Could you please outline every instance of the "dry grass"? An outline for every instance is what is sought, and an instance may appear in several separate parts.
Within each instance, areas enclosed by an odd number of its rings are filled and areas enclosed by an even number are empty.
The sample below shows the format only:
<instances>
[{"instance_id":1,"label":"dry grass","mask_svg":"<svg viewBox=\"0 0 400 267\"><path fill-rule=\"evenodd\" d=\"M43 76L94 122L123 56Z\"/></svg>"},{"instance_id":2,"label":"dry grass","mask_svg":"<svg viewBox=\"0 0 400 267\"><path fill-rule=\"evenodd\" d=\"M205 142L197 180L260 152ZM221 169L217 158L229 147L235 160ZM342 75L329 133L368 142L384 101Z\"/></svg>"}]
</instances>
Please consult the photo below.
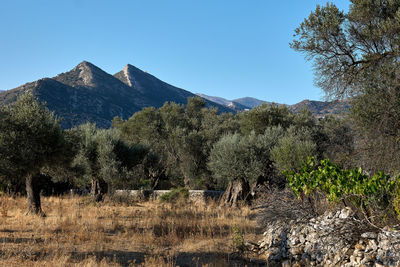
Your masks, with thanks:
<instances>
[{"instance_id":1,"label":"dry grass","mask_svg":"<svg viewBox=\"0 0 400 267\"><path fill-rule=\"evenodd\" d=\"M237 226L242 233L245 241L255 242L260 239L255 222L249 219L255 216L249 207L233 210L222 208L211 202L206 205L189 203L183 205L161 204L157 202L136 203L129 205L107 201L96 205L86 198L68 197L59 198L51 197L42 199L42 207L48 217L42 218L32 215L26 215L26 200L22 198L13 198L2 195L0 214L0 266L150 266L251 266L262 264L261 260L248 252L242 253L235 252L233 227Z\"/></svg>"}]
</instances>

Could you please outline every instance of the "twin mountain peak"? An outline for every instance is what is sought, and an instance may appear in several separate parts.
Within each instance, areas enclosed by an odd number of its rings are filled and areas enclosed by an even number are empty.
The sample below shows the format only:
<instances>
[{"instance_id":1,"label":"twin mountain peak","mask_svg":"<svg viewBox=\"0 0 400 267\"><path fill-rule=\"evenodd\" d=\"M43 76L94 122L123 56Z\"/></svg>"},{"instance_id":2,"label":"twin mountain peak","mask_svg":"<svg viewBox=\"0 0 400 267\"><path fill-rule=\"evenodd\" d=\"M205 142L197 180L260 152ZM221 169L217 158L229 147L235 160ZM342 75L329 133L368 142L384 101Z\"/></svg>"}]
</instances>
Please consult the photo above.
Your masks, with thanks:
<instances>
[{"instance_id":1,"label":"twin mountain peak","mask_svg":"<svg viewBox=\"0 0 400 267\"><path fill-rule=\"evenodd\" d=\"M166 101L186 104L187 98L197 96L188 91L176 87L162 81L152 75L129 64L125 66L122 70L114 75L109 74L98 67L87 61L83 61L70 71L58 75L52 78L44 78L34 82L28 83L14 89L0 92L0 105L12 103L22 94L27 91L31 91L36 96L40 102L46 102L47 107L62 118L62 127L67 128L84 123L88 121L94 122L100 127L110 127L112 119L117 116L127 120L134 113L148 106L161 107ZM253 107L264 101L251 98L246 98L230 101L221 98L199 95L206 100L208 106L215 106L222 112L233 112ZM314 102L327 103L329 102L311 101ZM258 103L251 105L248 103Z\"/></svg>"}]
</instances>

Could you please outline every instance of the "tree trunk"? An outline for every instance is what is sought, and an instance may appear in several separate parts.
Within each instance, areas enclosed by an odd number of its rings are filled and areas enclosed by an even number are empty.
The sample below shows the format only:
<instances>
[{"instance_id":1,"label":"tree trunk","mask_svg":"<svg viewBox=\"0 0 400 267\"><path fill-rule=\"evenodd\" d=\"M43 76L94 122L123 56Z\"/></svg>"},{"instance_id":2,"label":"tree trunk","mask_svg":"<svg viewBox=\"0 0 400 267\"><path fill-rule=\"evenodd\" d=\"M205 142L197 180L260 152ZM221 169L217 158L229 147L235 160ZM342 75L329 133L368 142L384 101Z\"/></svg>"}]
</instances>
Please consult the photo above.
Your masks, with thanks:
<instances>
[{"instance_id":1,"label":"tree trunk","mask_svg":"<svg viewBox=\"0 0 400 267\"><path fill-rule=\"evenodd\" d=\"M190 189L192 188L192 182L190 178L188 178L185 174L184 177L184 182L185 188Z\"/></svg>"},{"instance_id":2,"label":"tree trunk","mask_svg":"<svg viewBox=\"0 0 400 267\"><path fill-rule=\"evenodd\" d=\"M28 204L28 213L31 213L43 216L45 216L41 208L40 189L40 175L38 174L29 174L26 178L26 188Z\"/></svg>"},{"instance_id":3,"label":"tree trunk","mask_svg":"<svg viewBox=\"0 0 400 267\"><path fill-rule=\"evenodd\" d=\"M155 190L158 185L160 178L158 177L154 178L153 176L151 179L151 190Z\"/></svg>"},{"instance_id":4,"label":"tree trunk","mask_svg":"<svg viewBox=\"0 0 400 267\"><path fill-rule=\"evenodd\" d=\"M227 188L225 192L220 201L220 204L223 205L233 207L237 207L238 203L239 200L248 201L248 199L250 192L250 188L248 183L243 179L239 179L232 181L229 183Z\"/></svg>"},{"instance_id":5,"label":"tree trunk","mask_svg":"<svg viewBox=\"0 0 400 267\"><path fill-rule=\"evenodd\" d=\"M99 202L103 200L103 196L107 191L107 184L103 181L100 180L93 177L92 179L91 192L92 195L94 200L97 202Z\"/></svg>"}]
</instances>

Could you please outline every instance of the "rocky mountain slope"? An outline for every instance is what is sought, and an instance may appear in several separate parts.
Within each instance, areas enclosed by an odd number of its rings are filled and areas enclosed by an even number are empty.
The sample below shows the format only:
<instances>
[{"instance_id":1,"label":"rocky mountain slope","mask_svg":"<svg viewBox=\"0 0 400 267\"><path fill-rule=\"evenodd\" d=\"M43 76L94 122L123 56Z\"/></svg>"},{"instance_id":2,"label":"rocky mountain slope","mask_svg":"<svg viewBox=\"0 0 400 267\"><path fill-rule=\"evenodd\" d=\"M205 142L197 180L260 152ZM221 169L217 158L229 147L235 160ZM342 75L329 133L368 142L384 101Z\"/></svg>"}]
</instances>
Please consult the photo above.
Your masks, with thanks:
<instances>
[{"instance_id":1,"label":"rocky mountain slope","mask_svg":"<svg viewBox=\"0 0 400 267\"><path fill-rule=\"evenodd\" d=\"M233 109L242 111L247 109L251 109L248 106L240 104L240 103L233 101L228 100L224 98L215 96L210 96L198 93L197 95L203 98L208 100Z\"/></svg>"},{"instance_id":2,"label":"rocky mountain slope","mask_svg":"<svg viewBox=\"0 0 400 267\"><path fill-rule=\"evenodd\" d=\"M349 102L347 101L336 101L328 102L320 101L304 100L296 104L288 106L290 110L297 113L298 112L305 108L312 112L313 115L317 117L322 117L329 114L339 115L348 112L350 108Z\"/></svg>"},{"instance_id":3,"label":"rocky mountain slope","mask_svg":"<svg viewBox=\"0 0 400 267\"><path fill-rule=\"evenodd\" d=\"M264 103L272 104L270 103L272 102L268 102L254 98L250 97L244 97L242 98L234 99L233 101L247 107L248 108L254 108L254 107L262 105Z\"/></svg>"},{"instance_id":4,"label":"rocky mountain slope","mask_svg":"<svg viewBox=\"0 0 400 267\"><path fill-rule=\"evenodd\" d=\"M304 108L309 110L314 116L318 117L322 117L326 115L331 114L339 115L345 113L349 111L350 106L348 101L335 101L329 102L310 100L304 100L300 102L292 105L287 105L290 110L295 113L301 112ZM233 100L228 100L220 97L210 96L202 94L197 94L200 96L225 106L232 107L239 111L241 111L254 108L254 107L259 106L265 103L270 104L273 102L269 102L250 97L246 97ZM283 104L275 103L278 105L282 105Z\"/></svg>"},{"instance_id":5,"label":"rocky mountain slope","mask_svg":"<svg viewBox=\"0 0 400 267\"><path fill-rule=\"evenodd\" d=\"M94 122L100 127L110 127L112 119L117 116L127 120L134 113L148 106L161 107L166 101L172 101L181 104L187 104L187 98L197 96L188 91L176 87L162 81L150 74L128 64L119 72L114 75L109 74L87 61L84 61L69 71L52 78L44 78L34 82L28 83L14 89L0 92L0 105L14 102L18 96L27 91L31 91L41 102L46 102L47 107L62 119L62 127L67 128L84 123L87 121ZM223 98L197 94L206 100L208 106L217 107L220 112L234 112L247 110L264 103L271 103L265 101L249 97L240 98L235 100L227 100ZM327 114L339 114L349 109L348 102L327 102L305 100L289 107L292 111L299 112L304 108L309 109L316 117L321 117Z\"/></svg>"},{"instance_id":6,"label":"rocky mountain slope","mask_svg":"<svg viewBox=\"0 0 400 267\"><path fill-rule=\"evenodd\" d=\"M84 61L66 73L62 73L52 78L45 78L34 82L28 83L17 88L0 93L0 104L8 104L14 102L18 96L27 91L32 91L39 101L46 102L47 107L62 118L62 127L67 128L84 123L87 121L95 122L99 127L110 127L112 119L116 116L127 119L134 113L148 106L160 107L167 101L172 101L182 104L186 104L188 97L194 97L196 95L188 91L172 86L141 70L131 65L127 65L123 70L114 75L110 75L96 66L86 61ZM233 109L206 100L208 106L214 106L223 112L234 112Z\"/></svg>"}]
</instances>

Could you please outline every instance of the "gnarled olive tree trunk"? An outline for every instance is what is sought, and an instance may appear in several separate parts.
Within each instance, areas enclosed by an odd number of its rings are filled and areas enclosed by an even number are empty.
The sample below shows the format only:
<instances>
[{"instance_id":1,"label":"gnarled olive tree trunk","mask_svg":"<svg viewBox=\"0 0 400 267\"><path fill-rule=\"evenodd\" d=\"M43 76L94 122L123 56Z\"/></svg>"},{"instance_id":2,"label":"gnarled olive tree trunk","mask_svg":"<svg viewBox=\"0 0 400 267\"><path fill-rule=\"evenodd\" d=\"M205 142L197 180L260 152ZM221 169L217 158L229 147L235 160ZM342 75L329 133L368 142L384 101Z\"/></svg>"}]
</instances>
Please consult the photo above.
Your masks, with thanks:
<instances>
[{"instance_id":1,"label":"gnarled olive tree trunk","mask_svg":"<svg viewBox=\"0 0 400 267\"><path fill-rule=\"evenodd\" d=\"M105 193L107 193L108 188L107 183L106 183L102 180L92 177L91 192L91 194L93 198L96 202L99 202L103 200L103 197Z\"/></svg>"},{"instance_id":2,"label":"gnarled olive tree trunk","mask_svg":"<svg viewBox=\"0 0 400 267\"><path fill-rule=\"evenodd\" d=\"M31 213L43 216L45 216L45 215L41 208L40 189L41 191L40 181L41 179L40 174L29 174L26 178L26 187L28 206L28 213Z\"/></svg>"},{"instance_id":3,"label":"gnarled olive tree trunk","mask_svg":"<svg viewBox=\"0 0 400 267\"><path fill-rule=\"evenodd\" d=\"M228 186L226 190L220 201L220 204L223 205L232 207L236 207L238 206L238 202L239 200L248 201L250 193L250 187L248 183L243 179L236 179L238 180L231 181L228 185Z\"/></svg>"}]
</instances>

